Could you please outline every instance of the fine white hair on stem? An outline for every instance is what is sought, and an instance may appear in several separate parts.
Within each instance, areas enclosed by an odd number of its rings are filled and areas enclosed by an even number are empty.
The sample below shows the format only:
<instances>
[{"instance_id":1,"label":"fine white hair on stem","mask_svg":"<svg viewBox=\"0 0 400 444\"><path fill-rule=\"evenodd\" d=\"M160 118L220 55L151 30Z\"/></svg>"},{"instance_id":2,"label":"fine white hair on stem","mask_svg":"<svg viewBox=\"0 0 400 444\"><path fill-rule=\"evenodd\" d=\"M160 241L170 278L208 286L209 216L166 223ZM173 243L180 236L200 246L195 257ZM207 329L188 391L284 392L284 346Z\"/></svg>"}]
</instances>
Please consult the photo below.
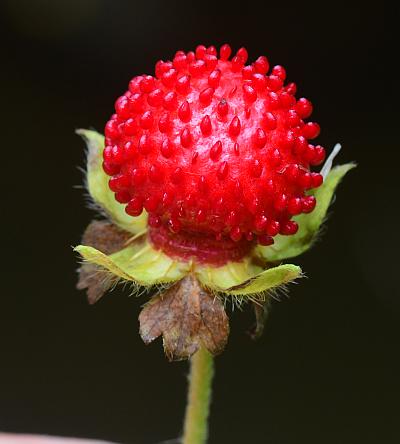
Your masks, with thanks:
<instances>
[{"instance_id":1,"label":"fine white hair on stem","mask_svg":"<svg viewBox=\"0 0 400 444\"><path fill-rule=\"evenodd\" d=\"M329 173L332 167L333 162L335 158L339 153L341 149L341 144L337 143L334 147L331 153L327 159L320 173L323 177L325 181L325 179Z\"/></svg>"}]
</instances>

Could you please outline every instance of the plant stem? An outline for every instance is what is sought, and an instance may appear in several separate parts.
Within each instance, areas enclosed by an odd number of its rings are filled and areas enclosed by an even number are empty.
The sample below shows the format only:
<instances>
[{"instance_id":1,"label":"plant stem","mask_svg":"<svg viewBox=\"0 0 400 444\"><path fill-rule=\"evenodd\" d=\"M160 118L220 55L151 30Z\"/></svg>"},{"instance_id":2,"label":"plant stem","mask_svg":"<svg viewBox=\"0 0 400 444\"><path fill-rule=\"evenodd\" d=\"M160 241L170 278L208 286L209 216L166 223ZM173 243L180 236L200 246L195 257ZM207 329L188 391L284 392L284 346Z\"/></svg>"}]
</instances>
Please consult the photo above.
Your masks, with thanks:
<instances>
[{"instance_id":1,"label":"plant stem","mask_svg":"<svg viewBox=\"0 0 400 444\"><path fill-rule=\"evenodd\" d=\"M182 444L205 444L208 436L208 420L212 389L212 381L214 373L213 357L205 348L201 347L191 359L189 379L188 400L186 410L184 428L184 432Z\"/></svg>"}]
</instances>

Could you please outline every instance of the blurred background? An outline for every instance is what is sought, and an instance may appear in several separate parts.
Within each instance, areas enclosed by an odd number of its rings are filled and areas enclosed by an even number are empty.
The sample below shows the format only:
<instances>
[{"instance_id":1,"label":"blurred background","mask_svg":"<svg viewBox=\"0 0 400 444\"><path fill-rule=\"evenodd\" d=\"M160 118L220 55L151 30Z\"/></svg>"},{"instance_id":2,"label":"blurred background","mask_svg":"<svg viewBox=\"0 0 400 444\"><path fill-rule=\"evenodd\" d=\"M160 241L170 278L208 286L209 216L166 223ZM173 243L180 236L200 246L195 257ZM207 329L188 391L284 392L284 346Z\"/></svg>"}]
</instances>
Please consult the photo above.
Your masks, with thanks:
<instances>
[{"instance_id":1,"label":"blurred background","mask_svg":"<svg viewBox=\"0 0 400 444\"><path fill-rule=\"evenodd\" d=\"M2 225L0 319L0 431L65 435L109 440L129 444L152 444L179 436L185 403L187 363L166 363L160 341L146 347L139 338L137 317L145 299L131 298L120 288L90 308L83 293L75 290L77 261L72 249L94 214L84 206L81 168L84 164L84 144L73 132L80 127L102 130L117 97L125 90L131 77L144 72L152 74L156 60L172 58L177 49L192 50L199 44L246 46L253 61L261 53L287 69L289 80L298 83L298 97L305 96L315 104L313 117L323 128L318 141L329 149L338 141L344 146L337 162L357 161L360 165L341 184L323 241L297 261L309 277L291 288L290 298L275 303L262 340L253 343L245 332L253 321L249 308L231 314L232 333L225 353L216 360L217 370L211 416L210 443L323 444L400 443L399 409L400 337L400 296L398 291L399 213L399 101L394 97L398 91L398 7L382 1L358 8L333 2L322 3L248 2L242 4L213 2L70 0L10 0L1 2L0 34L2 45L1 66Z\"/></svg>"}]
</instances>

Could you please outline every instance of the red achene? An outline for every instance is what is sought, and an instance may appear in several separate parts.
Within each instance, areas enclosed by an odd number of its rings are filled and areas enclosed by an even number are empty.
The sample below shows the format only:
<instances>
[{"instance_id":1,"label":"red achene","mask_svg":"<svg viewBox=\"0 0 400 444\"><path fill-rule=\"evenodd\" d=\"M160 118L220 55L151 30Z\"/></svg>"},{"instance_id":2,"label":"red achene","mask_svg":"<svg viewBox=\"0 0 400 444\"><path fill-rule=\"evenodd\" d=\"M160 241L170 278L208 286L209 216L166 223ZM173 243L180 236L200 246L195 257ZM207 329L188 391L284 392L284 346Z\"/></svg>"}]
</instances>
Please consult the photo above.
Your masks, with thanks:
<instances>
[{"instance_id":1,"label":"red achene","mask_svg":"<svg viewBox=\"0 0 400 444\"><path fill-rule=\"evenodd\" d=\"M168 254L201 256L201 260L207 261L207 251L212 251L208 258L215 257L219 247L228 253L226 260L237 260L249 250L243 244L258 242L263 245L271 245L276 234L293 235L298 231L297 223L291 220L294 215L311 212L316 204L315 198L306 195L307 190L322 185L322 175L310 171L310 167L322 163L325 156L325 149L308 142L319 135L320 129L317 123L304 121L312 112L312 104L305 98L295 99L296 85L292 83L285 85L286 73L283 67L275 66L267 76L270 69L267 57L261 56L254 63L246 65L248 54L243 47L230 60L231 48L224 44L217 55L216 48L199 45L194 52L178 51L172 61L158 61L155 67L155 77L147 75L137 76L130 81L128 91L116 100L115 111L105 128L104 171L111 176L109 185L117 200L126 205L126 213L136 217L145 209L149 213L150 239ZM170 239L174 233L180 233L175 239Z\"/></svg>"}]
</instances>

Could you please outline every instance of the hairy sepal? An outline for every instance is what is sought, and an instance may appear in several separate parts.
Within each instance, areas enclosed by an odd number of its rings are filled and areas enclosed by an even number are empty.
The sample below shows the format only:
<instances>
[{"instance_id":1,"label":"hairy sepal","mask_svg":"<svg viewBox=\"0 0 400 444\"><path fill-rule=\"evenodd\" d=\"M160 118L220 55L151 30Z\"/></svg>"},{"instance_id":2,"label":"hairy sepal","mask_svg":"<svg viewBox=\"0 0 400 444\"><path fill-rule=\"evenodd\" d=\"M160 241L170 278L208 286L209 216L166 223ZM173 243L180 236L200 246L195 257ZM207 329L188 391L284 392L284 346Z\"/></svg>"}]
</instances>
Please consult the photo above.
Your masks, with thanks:
<instances>
[{"instance_id":1,"label":"hairy sepal","mask_svg":"<svg viewBox=\"0 0 400 444\"><path fill-rule=\"evenodd\" d=\"M242 303L247 300L256 301L254 300L266 301L268 293L275 291L286 284L302 276L301 268L295 265L287 264L269 268L266 271L247 257L243 262L231 262L221 267L216 268L210 267L196 267L196 275L203 286L213 291L226 297L233 296L236 302Z\"/></svg>"},{"instance_id":2,"label":"hairy sepal","mask_svg":"<svg viewBox=\"0 0 400 444\"><path fill-rule=\"evenodd\" d=\"M160 251L154 250L146 240L145 242L137 243L128 246L111 255L107 255L96 249L90 246L80 245L75 248L75 251L79 253L85 261L91 263L112 274L118 280L126 281L138 286L149 287L166 284L171 284L183 278L189 271L191 263L178 261L167 256Z\"/></svg>"},{"instance_id":3,"label":"hairy sepal","mask_svg":"<svg viewBox=\"0 0 400 444\"><path fill-rule=\"evenodd\" d=\"M147 224L147 215L145 211L138 217L133 217L125 213L125 206L116 201L114 195L108 185L109 178L104 172L102 167L104 144L104 136L94 130L79 129L75 132L84 139L87 145L87 160L86 183L87 189L96 206L113 222L119 227L133 234L137 234L146 230Z\"/></svg>"},{"instance_id":4,"label":"hairy sepal","mask_svg":"<svg viewBox=\"0 0 400 444\"><path fill-rule=\"evenodd\" d=\"M298 223L299 227L297 234L290 236L284 236L280 235L276 236L274 245L266 247L258 245L254 251L264 259L270 262L280 261L298 256L311 248L318 237L318 233L325 219L335 191L340 182L349 171L356 167L356 163L349 163L335 167L328 173L322 186L315 190L311 190L309 194L315 196L317 201L317 205L313 212L309 214L303 214L292 219Z\"/></svg>"},{"instance_id":5,"label":"hairy sepal","mask_svg":"<svg viewBox=\"0 0 400 444\"><path fill-rule=\"evenodd\" d=\"M270 268L260 273L251 279L234 287L225 290L225 293L234 296L252 296L270 291L289 283L302 276L301 268L298 266L290 264L285 264L279 266Z\"/></svg>"},{"instance_id":6,"label":"hairy sepal","mask_svg":"<svg viewBox=\"0 0 400 444\"><path fill-rule=\"evenodd\" d=\"M259 274L264 269L257 263L256 263L252 257L245 257L241 262L229 262L223 266L217 267L206 265L196 265L195 272L196 276L204 287L217 292L224 292L230 288L245 282Z\"/></svg>"}]
</instances>

